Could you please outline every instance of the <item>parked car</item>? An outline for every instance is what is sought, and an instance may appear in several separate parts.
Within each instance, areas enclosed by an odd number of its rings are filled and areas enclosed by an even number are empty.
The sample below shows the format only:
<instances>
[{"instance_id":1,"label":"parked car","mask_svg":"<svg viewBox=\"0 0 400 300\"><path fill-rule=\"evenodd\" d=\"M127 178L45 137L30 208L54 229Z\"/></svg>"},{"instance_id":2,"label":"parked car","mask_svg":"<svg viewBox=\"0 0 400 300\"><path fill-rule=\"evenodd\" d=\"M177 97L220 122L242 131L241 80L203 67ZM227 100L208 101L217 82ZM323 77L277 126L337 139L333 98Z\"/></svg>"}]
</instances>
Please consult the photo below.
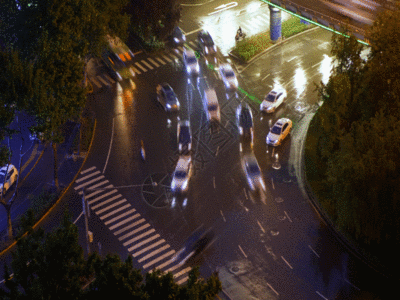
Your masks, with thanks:
<instances>
[{"instance_id":1,"label":"parked car","mask_svg":"<svg viewBox=\"0 0 400 300\"><path fill-rule=\"evenodd\" d=\"M183 55L182 54L184 64L186 68L187 73L190 75L198 75L200 71L199 63L193 50L188 49L184 48Z\"/></svg>"},{"instance_id":2,"label":"parked car","mask_svg":"<svg viewBox=\"0 0 400 300\"><path fill-rule=\"evenodd\" d=\"M273 127L270 130L270 131L267 136L266 141L267 144L273 146L279 146L282 142L289 134L292 128L292 122L290 119L286 118L282 118L278 120L277 120Z\"/></svg>"},{"instance_id":3,"label":"parked car","mask_svg":"<svg viewBox=\"0 0 400 300\"><path fill-rule=\"evenodd\" d=\"M178 135L178 150L180 154L189 154L192 148L192 139L191 135L190 122L187 120L182 120L178 122L177 137Z\"/></svg>"},{"instance_id":4,"label":"parked car","mask_svg":"<svg viewBox=\"0 0 400 300\"><path fill-rule=\"evenodd\" d=\"M240 142L241 146L241 150L242 152L243 148L250 150L253 148L253 119L251 109L247 103L243 103L238 106L236 112L236 120L239 132Z\"/></svg>"},{"instance_id":5,"label":"parked car","mask_svg":"<svg viewBox=\"0 0 400 300\"><path fill-rule=\"evenodd\" d=\"M189 181L191 177L192 173L192 163L191 156L187 155L183 155L179 157L173 176L171 183L171 191L176 194L182 194L187 192L189 187Z\"/></svg>"},{"instance_id":6,"label":"parked car","mask_svg":"<svg viewBox=\"0 0 400 300\"><path fill-rule=\"evenodd\" d=\"M176 95L171 86L167 83L162 83L158 85L156 89L157 93L157 99L162 106L164 107L165 111L170 112L175 111L179 111L180 107L180 104Z\"/></svg>"},{"instance_id":7,"label":"parked car","mask_svg":"<svg viewBox=\"0 0 400 300\"><path fill-rule=\"evenodd\" d=\"M263 101L260 105L260 110L263 112L272 113L283 103L287 96L286 90L282 88L275 88L269 92L265 97Z\"/></svg>"},{"instance_id":8,"label":"parked car","mask_svg":"<svg viewBox=\"0 0 400 300\"><path fill-rule=\"evenodd\" d=\"M266 190L264 181L262 175L261 170L255 157L253 153L251 153L243 155L242 160L242 167L246 177L249 187L252 191L258 191L262 190L264 191Z\"/></svg>"},{"instance_id":9,"label":"parked car","mask_svg":"<svg viewBox=\"0 0 400 300\"><path fill-rule=\"evenodd\" d=\"M219 67L219 71L221 76L222 81L223 81L226 88L226 89L231 90L237 90L238 86L238 81L236 77L235 73L231 66L228 64L224 64Z\"/></svg>"},{"instance_id":10,"label":"parked car","mask_svg":"<svg viewBox=\"0 0 400 300\"><path fill-rule=\"evenodd\" d=\"M18 176L18 171L14 165L10 164L7 170L7 165L3 166L0 170L0 192L2 189L4 194L8 191L11 186L17 182ZM4 185L4 189L3 189L3 185Z\"/></svg>"}]
</instances>

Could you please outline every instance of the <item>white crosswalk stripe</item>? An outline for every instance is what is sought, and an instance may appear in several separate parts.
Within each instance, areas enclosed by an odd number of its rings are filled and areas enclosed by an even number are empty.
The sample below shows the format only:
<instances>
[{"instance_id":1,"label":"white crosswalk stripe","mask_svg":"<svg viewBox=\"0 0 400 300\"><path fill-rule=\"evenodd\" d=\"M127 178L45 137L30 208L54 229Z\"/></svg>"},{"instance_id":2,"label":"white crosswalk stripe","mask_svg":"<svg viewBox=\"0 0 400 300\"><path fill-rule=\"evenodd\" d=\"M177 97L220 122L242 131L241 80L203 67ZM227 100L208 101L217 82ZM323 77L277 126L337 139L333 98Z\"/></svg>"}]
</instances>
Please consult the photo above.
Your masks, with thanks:
<instances>
[{"instance_id":1,"label":"white crosswalk stripe","mask_svg":"<svg viewBox=\"0 0 400 300\"><path fill-rule=\"evenodd\" d=\"M162 58L157 57L156 59L162 64L164 65L167 63L165 62L161 59Z\"/></svg>"},{"instance_id":2,"label":"white crosswalk stripe","mask_svg":"<svg viewBox=\"0 0 400 300\"><path fill-rule=\"evenodd\" d=\"M99 76L96 76L96 80L97 79L102 82L102 83L106 85L110 85L110 83L109 83L102 78L101 75L97 75Z\"/></svg>"},{"instance_id":3,"label":"white crosswalk stripe","mask_svg":"<svg viewBox=\"0 0 400 300\"><path fill-rule=\"evenodd\" d=\"M141 73L137 68L133 67L132 67L134 72L136 72L134 73L140 75Z\"/></svg>"},{"instance_id":4,"label":"white crosswalk stripe","mask_svg":"<svg viewBox=\"0 0 400 300\"><path fill-rule=\"evenodd\" d=\"M142 60L141 63L142 63L152 70L154 69L149 63L144 60Z\"/></svg>"},{"instance_id":5,"label":"white crosswalk stripe","mask_svg":"<svg viewBox=\"0 0 400 300\"><path fill-rule=\"evenodd\" d=\"M147 59L151 62L151 63L157 67L161 66L160 65L152 59L150 58Z\"/></svg>"},{"instance_id":6,"label":"white crosswalk stripe","mask_svg":"<svg viewBox=\"0 0 400 300\"><path fill-rule=\"evenodd\" d=\"M106 80L110 81L111 83L115 83L115 81L110 77L106 74L103 75L108 79Z\"/></svg>"},{"instance_id":7,"label":"white crosswalk stripe","mask_svg":"<svg viewBox=\"0 0 400 300\"><path fill-rule=\"evenodd\" d=\"M94 78L89 78L89 81L93 83L99 88L103 87L102 86L101 83L100 83Z\"/></svg>"},{"instance_id":8,"label":"white crosswalk stripe","mask_svg":"<svg viewBox=\"0 0 400 300\"><path fill-rule=\"evenodd\" d=\"M179 261L172 260L172 256L175 252L167 242L157 234L155 229L140 214L122 195L100 172L96 167L92 167L85 170L80 173L81 177L76 180L74 189L81 194L83 188L85 192L85 196L90 208L103 222L106 227L113 233L132 256L142 265L143 269L155 269L170 268L165 272L171 272L179 285L189 280L187 274L193 268L179 265ZM165 65L165 60L155 58L153 59L147 59L155 66L161 66L154 62L157 61Z\"/></svg>"},{"instance_id":9,"label":"white crosswalk stripe","mask_svg":"<svg viewBox=\"0 0 400 300\"><path fill-rule=\"evenodd\" d=\"M135 62L135 66L136 65L144 72L148 71L141 65L137 62Z\"/></svg>"}]
</instances>

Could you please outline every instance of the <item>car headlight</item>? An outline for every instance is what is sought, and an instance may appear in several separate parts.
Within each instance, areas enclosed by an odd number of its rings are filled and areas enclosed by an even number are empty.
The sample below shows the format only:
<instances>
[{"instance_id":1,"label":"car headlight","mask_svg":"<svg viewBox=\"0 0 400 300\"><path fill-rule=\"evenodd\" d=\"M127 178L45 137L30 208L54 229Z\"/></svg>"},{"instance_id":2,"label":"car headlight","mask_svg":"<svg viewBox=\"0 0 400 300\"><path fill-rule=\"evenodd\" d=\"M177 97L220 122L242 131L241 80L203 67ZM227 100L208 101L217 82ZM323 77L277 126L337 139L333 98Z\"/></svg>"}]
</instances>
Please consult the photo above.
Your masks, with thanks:
<instances>
[{"instance_id":1,"label":"car headlight","mask_svg":"<svg viewBox=\"0 0 400 300\"><path fill-rule=\"evenodd\" d=\"M174 39L175 43L179 43L179 39L176 37L174 37Z\"/></svg>"},{"instance_id":2,"label":"car headlight","mask_svg":"<svg viewBox=\"0 0 400 300\"><path fill-rule=\"evenodd\" d=\"M132 76L135 76L135 74L132 68L133 67L129 68L129 70Z\"/></svg>"},{"instance_id":3,"label":"car headlight","mask_svg":"<svg viewBox=\"0 0 400 300\"><path fill-rule=\"evenodd\" d=\"M179 151L182 151L182 144L180 142L178 147Z\"/></svg>"},{"instance_id":4,"label":"car headlight","mask_svg":"<svg viewBox=\"0 0 400 300\"><path fill-rule=\"evenodd\" d=\"M214 44L213 49L216 53L216 46Z\"/></svg>"},{"instance_id":5,"label":"car headlight","mask_svg":"<svg viewBox=\"0 0 400 300\"><path fill-rule=\"evenodd\" d=\"M116 72L116 74L118 78L118 80L122 80L122 78L120 74L118 73L120 72Z\"/></svg>"},{"instance_id":6,"label":"car headlight","mask_svg":"<svg viewBox=\"0 0 400 300\"><path fill-rule=\"evenodd\" d=\"M188 73L192 72L191 71L191 70L190 66L186 66L188 67L186 68Z\"/></svg>"},{"instance_id":7,"label":"car headlight","mask_svg":"<svg viewBox=\"0 0 400 300\"><path fill-rule=\"evenodd\" d=\"M182 185L182 190L186 190L188 186L188 182L189 180L188 179L184 181Z\"/></svg>"},{"instance_id":8,"label":"car headlight","mask_svg":"<svg viewBox=\"0 0 400 300\"><path fill-rule=\"evenodd\" d=\"M196 64L196 72L199 72L199 64Z\"/></svg>"},{"instance_id":9,"label":"car headlight","mask_svg":"<svg viewBox=\"0 0 400 300\"><path fill-rule=\"evenodd\" d=\"M169 110L171 107L171 105L170 104L166 104L166 106Z\"/></svg>"},{"instance_id":10,"label":"car headlight","mask_svg":"<svg viewBox=\"0 0 400 300\"><path fill-rule=\"evenodd\" d=\"M208 47L205 48L205 53L208 54Z\"/></svg>"}]
</instances>

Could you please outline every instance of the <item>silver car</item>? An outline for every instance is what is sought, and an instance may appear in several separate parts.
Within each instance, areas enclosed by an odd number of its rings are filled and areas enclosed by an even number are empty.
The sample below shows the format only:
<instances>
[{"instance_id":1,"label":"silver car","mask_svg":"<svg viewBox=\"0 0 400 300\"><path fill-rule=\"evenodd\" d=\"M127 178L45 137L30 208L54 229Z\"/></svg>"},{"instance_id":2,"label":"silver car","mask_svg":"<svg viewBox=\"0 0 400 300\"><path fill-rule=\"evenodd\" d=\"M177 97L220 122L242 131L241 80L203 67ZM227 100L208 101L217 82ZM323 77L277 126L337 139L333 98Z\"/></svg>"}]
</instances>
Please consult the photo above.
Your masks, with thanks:
<instances>
[{"instance_id":1,"label":"silver car","mask_svg":"<svg viewBox=\"0 0 400 300\"><path fill-rule=\"evenodd\" d=\"M263 181L261 170L256 159L254 155L254 153L251 153L243 155L242 160L242 167L246 177L249 187L252 191L261 190L265 191L266 190L264 180Z\"/></svg>"},{"instance_id":2,"label":"silver car","mask_svg":"<svg viewBox=\"0 0 400 300\"><path fill-rule=\"evenodd\" d=\"M187 155L183 155L179 157L173 176L171 183L171 190L173 193L180 194L187 192L189 187L189 181L191 177L192 173L192 163L191 156Z\"/></svg>"},{"instance_id":3,"label":"silver car","mask_svg":"<svg viewBox=\"0 0 400 300\"><path fill-rule=\"evenodd\" d=\"M162 106L163 106L166 111L170 112L175 111L179 111L180 107L180 104L176 95L171 86L167 83L163 83L158 85L156 89L157 93L157 99Z\"/></svg>"},{"instance_id":4,"label":"silver car","mask_svg":"<svg viewBox=\"0 0 400 300\"><path fill-rule=\"evenodd\" d=\"M283 103L287 96L286 90L282 88L275 88L270 92L266 95L263 101L260 105L260 110L263 112L272 113Z\"/></svg>"},{"instance_id":5,"label":"silver car","mask_svg":"<svg viewBox=\"0 0 400 300\"><path fill-rule=\"evenodd\" d=\"M186 68L186 72L190 75L198 75L200 71L200 69L198 61L193 50L188 49L184 48L183 55L182 54L184 64Z\"/></svg>"},{"instance_id":6,"label":"silver car","mask_svg":"<svg viewBox=\"0 0 400 300\"><path fill-rule=\"evenodd\" d=\"M236 77L235 73L231 66L228 64L224 64L219 67L219 71L221 76L222 81L223 81L226 88L226 89L231 90L237 90L238 86L238 81Z\"/></svg>"}]
</instances>

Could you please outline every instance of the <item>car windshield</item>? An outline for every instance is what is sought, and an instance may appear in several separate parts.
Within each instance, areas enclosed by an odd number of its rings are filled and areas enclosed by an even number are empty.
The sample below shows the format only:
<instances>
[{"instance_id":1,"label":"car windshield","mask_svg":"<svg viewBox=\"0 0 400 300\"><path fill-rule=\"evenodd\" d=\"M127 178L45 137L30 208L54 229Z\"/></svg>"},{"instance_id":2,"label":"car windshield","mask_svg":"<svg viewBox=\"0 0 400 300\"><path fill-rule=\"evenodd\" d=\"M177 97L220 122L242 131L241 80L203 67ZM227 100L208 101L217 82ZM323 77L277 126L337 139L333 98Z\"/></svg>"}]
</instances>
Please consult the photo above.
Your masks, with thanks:
<instances>
[{"instance_id":1,"label":"car windshield","mask_svg":"<svg viewBox=\"0 0 400 300\"><path fill-rule=\"evenodd\" d=\"M175 177L179 179L182 179L186 177L186 172L184 171L176 171L175 173Z\"/></svg>"},{"instance_id":2,"label":"car windshield","mask_svg":"<svg viewBox=\"0 0 400 300\"><path fill-rule=\"evenodd\" d=\"M241 114L240 115L240 126L241 126L245 128L249 128L253 127L252 118L248 110L247 109L243 109Z\"/></svg>"},{"instance_id":3,"label":"car windshield","mask_svg":"<svg viewBox=\"0 0 400 300\"><path fill-rule=\"evenodd\" d=\"M253 174L251 175L256 175L260 174L260 170L257 164L253 163L250 163L247 167L249 173Z\"/></svg>"},{"instance_id":4,"label":"car windshield","mask_svg":"<svg viewBox=\"0 0 400 300\"><path fill-rule=\"evenodd\" d=\"M187 62L190 64L195 64L197 61L195 57L193 56L189 57L188 56Z\"/></svg>"},{"instance_id":5,"label":"car windshield","mask_svg":"<svg viewBox=\"0 0 400 300\"><path fill-rule=\"evenodd\" d=\"M207 35L205 35L204 37L203 35L204 44L208 46L213 46L214 44L214 43L211 37Z\"/></svg>"},{"instance_id":6,"label":"car windshield","mask_svg":"<svg viewBox=\"0 0 400 300\"><path fill-rule=\"evenodd\" d=\"M226 75L227 78L231 78L236 76L235 75L233 71L226 71L225 75Z\"/></svg>"},{"instance_id":7,"label":"car windshield","mask_svg":"<svg viewBox=\"0 0 400 300\"><path fill-rule=\"evenodd\" d=\"M271 130L271 133L279 135L281 134L281 130L282 128L278 126L274 126Z\"/></svg>"},{"instance_id":8,"label":"car windshield","mask_svg":"<svg viewBox=\"0 0 400 300\"><path fill-rule=\"evenodd\" d=\"M166 92L166 96L168 101L173 101L175 100L175 96L173 92L171 90L167 90Z\"/></svg>"},{"instance_id":9,"label":"car windshield","mask_svg":"<svg viewBox=\"0 0 400 300\"><path fill-rule=\"evenodd\" d=\"M270 102L274 102L276 97L276 93L269 93L266 98L266 100Z\"/></svg>"},{"instance_id":10,"label":"car windshield","mask_svg":"<svg viewBox=\"0 0 400 300\"><path fill-rule=\"evenodd\" d=\"M179 143L184 144L189 143L190 141L190 135L189 128L187 127L181 127L181 129L179 137Z\"/></svg>"},{"instance_id":11,"label":"car windshield","mask_svg":"<svg viewBox=\"0 0 400 300\"><path fill-rule=\"evenodd\" d=\"M208 108L209 111L216 111L218 107L216 104L211 104L213 105L209 105Z\"/></svg>"}]
</instances>

